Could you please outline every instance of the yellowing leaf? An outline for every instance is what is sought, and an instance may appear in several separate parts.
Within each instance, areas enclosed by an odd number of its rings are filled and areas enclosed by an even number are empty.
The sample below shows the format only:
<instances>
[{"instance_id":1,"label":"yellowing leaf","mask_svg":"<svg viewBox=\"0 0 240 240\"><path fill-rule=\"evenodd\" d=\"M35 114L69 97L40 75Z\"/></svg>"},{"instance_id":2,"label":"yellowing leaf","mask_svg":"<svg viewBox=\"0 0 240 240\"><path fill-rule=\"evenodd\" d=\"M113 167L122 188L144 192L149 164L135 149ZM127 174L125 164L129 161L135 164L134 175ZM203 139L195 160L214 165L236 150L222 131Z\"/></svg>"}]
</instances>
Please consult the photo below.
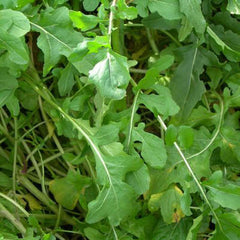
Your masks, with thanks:
<instances>
[{"instance_id":1,"label":"yellowing leaf","mask_svg":"<svg viewBox=\"0 0 240 240\"><path fill-rule=\"evenodd\" d=\"M27 200L28 203L31 210L41 210L42 208L42 207L38 200L30 194L26 194L22 197Z\"/></svg>"},{"instance_id":2,"label":"yellowing leaf","mask_svg":"<svg viewBox=\"0 0 240 240\"><path fill-rule=\"evenodd\" d=\"M54 180L50 182L50 190L53 194L57 202L63 206L64 207L71 210L75 207L79 199L80 195L84 188L90 185L91 180L85 176L81 176L78 172L74 171L69 171L67 176L63 178L59 179L54 179Z\"/></svg>"},{"instance_id":3,"label":"yellowing leaf","mask_svg":"<svg viewBox=\"0 0 240 240\"><path fill-rule=\"evenodd\" d=\"M181 221L179 220L184 217L184 214L182 210L180 205L180 201L183 195L182 191L176 186L171 186L169 189L163 192L155 194L152 194L150 199L148 203L149 210L153 212L157 211L160 208L164 221L169 224L172 223Z\"/></svg>"}]
</instances>

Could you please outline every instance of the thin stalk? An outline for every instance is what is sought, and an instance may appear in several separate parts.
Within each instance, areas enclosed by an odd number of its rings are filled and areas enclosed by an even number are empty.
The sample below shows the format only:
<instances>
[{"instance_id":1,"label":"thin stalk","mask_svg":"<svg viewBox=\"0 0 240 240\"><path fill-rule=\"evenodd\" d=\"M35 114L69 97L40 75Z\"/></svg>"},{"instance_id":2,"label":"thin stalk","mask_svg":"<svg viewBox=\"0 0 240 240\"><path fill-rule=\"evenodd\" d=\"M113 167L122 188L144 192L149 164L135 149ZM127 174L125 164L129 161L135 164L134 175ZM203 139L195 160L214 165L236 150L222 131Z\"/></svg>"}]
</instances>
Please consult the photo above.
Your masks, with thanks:
<instances>
[{"instance_id":1,"label":"thin stalk","mask_svg":"<svg viewBox=\"0 0 240 240\"><path fill-rule=\"evenodd\" d=\"M57 229L59 227L61 218L62 207L59 203L57 218L55 226L55 228L53 229Z\"/></svg>"},{"instance_id":2,"label":"thin stalk","mask_svg":"<svg viewBox=\"0 0 240 240\"><path fill-rule=\"evenodd\" d=\"M10 221L21 233L22 234L24 235L26 232L26 230L22 223L12 214L0 203L0 215L4 217Z\"/></svg>"},{"instance_id":3,"label":"thin stalk","mask_svg":"<svg viewBox=\"0 0 240 240\"><path fill-rule=\"evenodd\" d=\"M43 161L41 152L38 150L38 153L40 158L42 169L42 173L41 184L42 192L47 196L48 196L47 193L45 186L45 170Z\"/></svg>"},{"instance_id":4,"label":"thin stalk","mask_svg":"<svg viewBox=\"0 0 240 240\"><path fill-rule=\"evenodd\" d=\"M100 188L98 182L97 184L97 179L94 171L89 160L88 159L86 155L85 159L86 157L86 161L91 174L95 183L98 190L98 192L100 192Z\"/></svg>"},{"instance_id":5,"label":"thin stalk","mask_svg":"<svg viewBox=\"0 0 240 240\"><path fill-rule=\"evenodd\" d=\"M46 123L44 122L46 121L43 121L39 123L34 126L30 129L26 131L23 135L19 137L19 140L21 140L25 138L28 134L38 127Z\"/></svg>"},{"instance_id":6,"label":"thin stalk","mask_svg":"<svg viewBox=\"0 0 240 240\"><path fill-rule=\"evenodd\" d=\"M0 116L3 126L6 130L7 132L7 126L3 116L2 111L0 111Z\"/></svg>"},{"instance_id":7,"label":"thin stalk","mask_svg":"<svg viewBox=\"0 0 240 240\"><path fill-rule=\"evenodd\" d=\"M112 226L111 226L115 239L118 240L119 239L116 231L114 227Z\"/></svg>"},{"instance_id":8,"label":"thin stalk","mask_svg":"<svg viewBox=\"0 0 240 240\"><path fill-rule=\"evenodd\" d=\"M61 153L58 153L47 158L41 162L36 165L41 166L43 165L41 164L46 164L62 156L64 154L60 152ZM28 173L32 172L35 168L34 167L30 167L27 171L27 173ZM70 152L74 149L69 149L65 150L65 154L67 152Z\"/></svg>"},{"instance_id":9,"label":"thin stalk","mask_svg":"<svg viewBox=\"0 0 240 240\"><path fill-rule=\"evenodd\" d=\"M18 144L18 128L17 119L18 118L14 117L14 147L13 164L12 181L13 186L13 190L14 200L16 197L16 170L17 160L17 156L18 150L17 152Z\"/></svg>"},{"instance_id":10,"label":"thin stalk","mask_svg":"<svg viewBox=\"0 0 240 240\"><path fill-rule=\"evenodd\" d=\"M124 27L144 27L144 25L143 24L131 23L132 22L124 24Z\"/></svg>"},{"instance_id":11,"label":"thin stalk","mask_svg":"<svg viewBox=\"0 0 240 240\"><path fill-rule=\"evenodd\" d=\"M130 68L130 72L134 73L145 74L146 74L147 70L146 69L142 69Z\"/></svg>"},{"instance_id":12,"label":"thin stalk","mask_svg":"<svg viewBox=\"0 0 240 240\"><path fill-rule=\"evenodd\" d=\"M43 91L30 80L32 80L30 76L28 75L26 75L26 80L34 90L35 91L41 96L53 107L66 119L82 134L89 144L91 146L92 150L96 156L100 161L107 175L108 181L109 179L110 186L113 186L112 179L106 164L100 151L96 145L88 134L86 130L80 124L77 120L73 118L67 113L59 106L52 100L49 97L49 95L46 88L43 89L46 91Z\"/></svg>"},{"instance_id":13,"label":"thin stalk","mask_svg":"<svg viewBox=\"0 0 240 240\"><path fill-rule=\"evenodd\" d=\"M42 178L40 169L39 168L37 164L37 162L35 158L27 144L23 139L21 142L28 154L28 157L27 155L26 161L30 158L35 169L40 180Z\"/></svg>"},{"instance_id":14,"label":"thin stalk","mask_svg":"<svg viewBox=\"0 0 240 240\"><path fill-rule=\"evenodd\" d=\"M155 55L159 55L159 50L155 42L151 32L149 28L146 28L147 35L149 43L155 54Z\"/></svg>"},{"instance_id":15,"label":"thin stalk","mask_svg":"<svg viewBox=\"0 0 240 240\"><path fill-rule=\"evenodd\" d=\"M129 153L129 151L132 135L133 125L134 117L136 110L137 106L137 102L140 91L137 91L136 95L135 95L132 107L131 116L129 125L129 129L127 139L126 152Z\"/></svg>"},{"instance_id":16,"label":"thin stalk","mask_svg":"<svg viewBox=\"0 0 240 240\"><path fill-rule=\"evenodd\" d=\"M5 199L11 203L15 206L27 217L29 217L30 216L28 212L21 206L15 201L10 198L6 195L2 193L0 193L0 197L4 198Z\"/></svg>"},{"instance_id":17,"label":"thin stalk","mask_svg":"<svg viewBox=\"0 0 240 240\"><path fill-rule=\"evenodd\" d=\"M39 98L39 105L41 112L43 118L47 126L48 131L49 135L49 137L52 137L57 147L61 153L64 153L64 151L59 141L54 132L54 127L50 122L46 114L42 105L42 101L40 95Z\"/></svg>"},{"instance_id":18,"label":"thin stalk","mask_svg":"<svg viewBox=\"0 0 240 240\"><path fill-rule=\"evenodd\" d=\"M174 36L167 31L163 30L160 31L162 32L169 37L172 41L176 43L177 46L181 47L182 45Z\"/></svg>"},{"instance_id":19,"label":"thin stalk","mask_svg":"<svg viewBox=\"0 0 240 240\"><path fill-rule=\"evenodd\" d=\"M6 137L10 142L14 144L15 141L13 137L9 135L8 131L0 124L0 130Z\"/></svg>"},{"instance_id":20,"label":"thin stalk","mask_svg":"<svg viewBox=\"0 0 240 240\"><path fill-rule=\"evenodd\" d=\"M214 135L210 141L202 150L197 153L194 154L187 158L187 159L191 159L197 156L198 156L204 152L210 147L217 137L220 131L220 130L222 123L224 112L224 107L222 99L219 96L220 104L220 116L218 125L216 131Z\"/></svg>"},{"instance_id":21,"label":"thin stalk","mask_svg":"<svg viewBox=\"0 0 240 240\"><path fill-rule=\"evenodd\" d=\"M117 0L113 0L113 1L110 8L109 23L108 29L109 41L110 46L111 44L111 37L113 25L114 13L112 9L113 8L116 6Z\"/></svg>"},{"instance_id":22,"label":"thin stalk","mask_svg":"<svg viewBox=\"0 0 240 240\"><path fill-rule=\"evenodd\" d=\"M209 200L208 199L204 190L196 176L191 167L189 163L185 157L179 146L175 141L174 144L174 145L179 154L183 160L187 168L195 182L199 189L205 201L209 207L219 226L219 227L223 232L222 226L217 215L214 210ZM159 114L157 118L160 124L165 131L167 130L167 127L161 117L160 118Z\"/></svg>"}]
</instances>

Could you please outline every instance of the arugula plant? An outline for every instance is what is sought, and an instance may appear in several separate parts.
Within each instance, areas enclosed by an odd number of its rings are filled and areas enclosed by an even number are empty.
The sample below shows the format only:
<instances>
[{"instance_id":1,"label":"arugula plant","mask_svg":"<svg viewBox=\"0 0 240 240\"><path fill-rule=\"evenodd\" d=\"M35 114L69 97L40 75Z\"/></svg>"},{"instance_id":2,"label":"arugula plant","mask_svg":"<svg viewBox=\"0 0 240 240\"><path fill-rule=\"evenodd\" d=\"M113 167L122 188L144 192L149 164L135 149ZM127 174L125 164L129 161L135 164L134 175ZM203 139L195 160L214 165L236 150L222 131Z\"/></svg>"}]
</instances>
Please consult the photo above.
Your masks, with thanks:
<instances>
[{"instance_id":1,"label":"arugula plant","mask_svg":"<svg viewBox=\"0 0 240 240\"><path fill-rule=\"evenodd\" d=\"M174 239L184 240L211 239L240 239L239 197L240 193L239 180L240 166L239 144L240 70L239 64L240 56L240 5L237 1L209 0L112 0L0 0L0 188L0 239L73 239L78 238L94 240L104 239L141 240Z\"/></svg>"}]
</instances>

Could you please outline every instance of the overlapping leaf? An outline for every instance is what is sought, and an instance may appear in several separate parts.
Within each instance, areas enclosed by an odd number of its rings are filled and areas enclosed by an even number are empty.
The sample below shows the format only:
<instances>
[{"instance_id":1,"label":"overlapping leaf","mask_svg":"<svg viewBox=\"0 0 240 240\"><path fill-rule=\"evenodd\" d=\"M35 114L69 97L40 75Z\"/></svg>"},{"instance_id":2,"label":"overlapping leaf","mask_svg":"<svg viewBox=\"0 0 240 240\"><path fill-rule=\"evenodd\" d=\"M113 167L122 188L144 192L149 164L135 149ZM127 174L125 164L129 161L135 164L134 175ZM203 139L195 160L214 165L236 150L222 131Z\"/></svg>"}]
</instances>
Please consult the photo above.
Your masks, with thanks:
<instances>
[{"instance_id":1,"label":"overlapping leaf","mask_svg":"<svg viewBox=\"0 0 240 240\"><path fill-rule=\"evenodd\" d=\"M90 81L94 83L97 87L102 96L107 98L114 99L122 99L125 95L126 92L125 89L127 86L130 79L127 62L126 58L112 51L107 51L104 59L95 65L93 69L89 72L89 77Z\"/></svg>"},{"instance_id":2,"label":"overlapping leaf","mask_svg":"<svg viewBox=\"0 0 240 240\"><path fill-rule=\"evenodd\" d=\"M73 50L82 39L82 35L78 32L74 31L69 17L69 10L65 7L61 7L54 10L46 11L41 14L39 18L35 20L32 24L33 29L41 34L38 38L38 44L39 48L43 51L44 55L44 63L43 74L46 75L59 61L61 56L63 55L67 57L71 54Z\"/></svg>"}]
</instances>

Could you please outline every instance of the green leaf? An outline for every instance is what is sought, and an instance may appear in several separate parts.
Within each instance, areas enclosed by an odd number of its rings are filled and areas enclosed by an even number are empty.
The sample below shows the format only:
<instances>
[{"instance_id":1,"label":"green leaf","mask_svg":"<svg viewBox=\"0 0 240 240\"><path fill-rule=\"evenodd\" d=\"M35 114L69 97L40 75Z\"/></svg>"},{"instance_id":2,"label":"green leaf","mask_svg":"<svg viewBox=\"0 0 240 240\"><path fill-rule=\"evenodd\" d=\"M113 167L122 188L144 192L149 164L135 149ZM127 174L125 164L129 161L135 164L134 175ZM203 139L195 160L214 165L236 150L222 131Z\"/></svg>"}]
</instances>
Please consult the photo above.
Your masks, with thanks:
<instances>
[{"instance_id":1,"label":"green leaf","mask_svg":"<svg viewBox=\"0 0 240 240\"><path fill-rule=\"evenodd\" d=\"M181 27L179 31L178 37L179 41L184 41L187 36L191 34L193 26L191 22L187 17L184 17L182 18Z\"/></svg>"},{"instance_id":2,"label":"green leaf","mask_svg":"<svg viewBox=\"0 0 240 240\"><path fill-rule=\"evenodd\" d=\"M136 89L146 89L150 88L153 84L159 80L159 73L164 70L165 70L171 66L174 62L174 56L170 55L167 54L162 56L152 64L151 63L151 67L147 72L144 78L140 80Z\"/></svg>"},{"instance_id":3,"label":"green leaf","mask_svg":"<svg viewBox=\"0 0 240 240\"><path fill-rule=\"evenodd\" d=\"M90 185L91 181L88 177L82 176L77 172L75 171L69 171L66 177L59 179L55 179L50 182L50 190L53 194L57 202L63 206L64 207L70 210L74 209L79 199L80 195L84 188Z\"/></svg>"},{"instance_id":4,"label":"green leaf","mask_svg":"<svg viewBox=\"0 0 240 240\"><path fill-rule=\"evenodd\" d=\"M147 94L141 94L139 97L138 102L143 104L151 111L155 114L155 113L162 114L164 117L171 116L175 115L179 110L179 108L175 102L173 100L169 89L166 87L159 85L155 85L151 87L158 93L158 95L154 94L145 95Z\"/></svg>"},{"instance_id":5,"label":"green leaf","mask_svg":"<svg viewBox=\"0 0 240 240\"><path fill-rule=\"evenodd\" d=\"M138 125L138 127L133 129L133 138L132 136L133 141L138 141L142 142L142 149L141 154L147 164L154 168L161 168L165 165L167 158L167 156L163 140L158 137L154 135L144 131L144 127L145 127L143 123L142 123Z\"/></svg>"},{"instance_id":6,"label":"green leaf","mask_svg":"<svg viewBox=\"0 0 240 240\"><path fill-rule=\"evenodd\" d=\"M112 181L113 186L103 188L100 193L96 199L89 203L89 211L86 220L89 224L95 223L107 217L113 226L119 225L120 221L127 217L132 215L135 210L133 206L135 205L135 198L136 198L134 190L126 183L117 181Z\"/></svg>"},{"instance_id":7,"label":"green leaf","mask_svg":"<svg viewBox=\"0 0 240 240\"><path fill-rule=\"evenodd\" d=\"M86 228L84 229L84 233L89 240L95 240L104 239L104 235L102 234L97 230L93 228L87 227L89 228Z\"/></svg>"},{"instance_id":8,"label":"green leaf","mask_svg":"<svg viewBox=\"0 0 240 240\"><path fill-rule=\"evenodd\" d=\"M203 220L203 215L201 215L199 216L193 220L193 224L189 230L186 240L193 240L197 239L198 233L199 230L202 224Z\"/></svg>"},{"instance_id":9,"label":"green leaf","mask_svg":"<svg viewBox=\"0 0 240 240\"><path fill-rule=\"evenodd\" d=\"M178 115L178 118L183 120L187 119L197 102L201 99L202 95L205 91L204 83L200 81L199 76L202 71L202 64L203 66L202 60L203 58L199 52L198 54L198 49L194 45L190 45L180 48L179 50L182 60L177 69L173 78L170 83L170 87L173 98L181 109Z\"/></svg>"},{"instance_id":10,"label":"green leaf","mask_svg":"<svg viewBox=\"0 0 240 240\"><path fill-rule=\"evenodd\" d=\"M181 126L179 130L179 134L178 138L181 146L185 148L190 148L192 146L194 138L194 133L191 127L185 126Z\"/></svg>"},{"instance_id":11,"label":"green leaf","mask_svg":"<svg viewBox=\"0 0 240 240\"><path fill-rule=\"evenodd\" d=\"M209 188L211 199L219 204L223 207L229 208L235 210L239 209L240 207L239 196L240 198L240 186L237 185L230 182L226 183L223 183L222 173L221 171L217 171L212 174L212 175L208 181L204 181L204 185L208 188Z\"/></svg>"},{"instance_id":12,"label":"green leaf","mask_svg":"<svg viewBox=\"0 0 240 240\"><path fill-rule=\"evenodd\" d=\"M1 85L0 92L0 107L4 106L12 97L14 93L18 86L18 83L15 77L11 76L8 72L6 68L0 68L0 87Z\"/></svg>"},{"instance_id":13,"label":"green leaf","mask_svg":"<svg viewBox=\"0 0 240 240\"><path fill-rule=\"evenodd\" d=\"M176 186L172 186L167 190L161 193L153 194L150 199L148 203L148 207L150 211L154 212L158 210L159 208L161 209L161 213L163 218L166 223L171 224L169 223L179 222L182 217L184 217L180 204L180 201L183 194L180 189Z\"/></svg>"},{"instance_id":14,"label":"green leaf","mask_svg":"<svg viewBox=\"0 0 240 240\"><path fill-rule=\"evenodd\" d=\"M112 225L116 226L125 218L132 215L135 210L133 207L135 205L136 194L132 187L131 187L123 181L125 178L126 173L137 170L142 164L140 159L130 156L120 151L122 153L111 155L105 155L104 159L105 167L101 162L97 161L97 165L96 167L98 180L103 187L100 192L96 199L89 203L89 211L85 220L89 223L94 223L99 221L107 217ZM109 152L108 150L105 151Z\"/></svg>"},{"instance_id":15,"label":"green leaf","mask_svg":"<svg viewBox=\"0 0 240 240\"><path fill-rule=\"evenodd\" d=\"M21 37L25 35L26 33L30 31L30 25L29 21L26 16L22 13L18 11L14 11L10 9L5 9L7 10L0 10L0 32L1 30L5 31L11 35L17 37Z\"/></svg>"},{"instance_id":16,"label":"green leaf","mask_svg":"<svg viewBox=\"0 0 240 240\"><path fill-rule=\"evenodd\" d=\"M150 240L182 240L184 239L185 240L187 235L188 230L191 224L191 220L188 218L184 218L179 221L181 222L171 224L167 224L161 219L159 220L154 229L152 234L153 236Z\"/></svg>"},{"instance_id":17,"label":"green leaf","mask_svg":"<svg viewBox=\"0 0 240 240\"><path fill-rule=\"evenodd\" d=\"M188 20L192 25L195 29L197 33L201 34L204 33L206 26L206 22L201 11L201 1L199 0L179 0L180 6L180 11L185 15Z\"/></svg>"},{"instance_id":18,"label":"green leaf","mask_svg":"<svg viewBox=\"0 0 240 240\"><path fill-rule=\"evenodd\" d=\"M83 2L83 6L86 11L94 11L98 6L100 1L98 0L84 0Z\"/></svg>"},{"instance_id":19,"label":"green leaf","mask_svg":"<svg viewBox=\"0 0 240 240\"><path fill-rule=\"evenodd\" d=\"M152 234L157 222L157 218L155 216L149 215L148 216L135 219L132 219L122 224L123 229L127 231L129 233L138 238L136 239L152 240ZM133 239L132 237L131 240Z\"/></svg>"},{"instance_id":20,"label":"green leaf","mask_svg":"<svg viewBox=\"0 0 240 240\"><path fill-rule=\"evenodd\" d=\"M157 69L160 72L165 70L169 68L174 62L174 56L169 54L164 54L166 55L160 55L159 59L158 59L151 64L150 67L153 68Z\"/></svg>"},{"instance_id":21,"label":"green leaf","mask_svg":"<svg viewBox=\"0 0 240 240\"><path fill-rule=\"evenodd\" d=\"M60 7L55 10L51 10L45 11L40 15L40 20L32 23L34 31L40 32L37 43L39 48L43 51L44 55L44 62L43 75L45 76L59 61L61 56L63 55L67 57L71 54L73 50L82 39L82 34L73 30L72 24L69 18L69 10L65 7Z\"/></svg>"},{"instance_id":22,"label":"green leaf","mask_svg":"<svg viewBox=\"0 0 240 240\"><path fill-rule=\"evenodd\" d=\"M20 112L20 108L18 99L13 95L12 96L8 101L6 104L6 105L12 116L18 116Z\"/></svg>"},{"instance_id":23,"label":"green leaf","mask_svg":"<svg viewBox=\"0 0 240 240\"><path fill-rule=\"evenodd\" d=\"M110 125L105 125L100 127L97 132L93 137L96 143L100 146L109 144L113 142L117 142L119 138L118 136L119 130L118 126L115 124L108 124Z\"/></svg>"},{"instance_id":24,"label":"green leaf","mask_svg":"<svg viewBox=\"0 0 240 240\"><path fill-rule=\"evenodd\" d=\"M11 61L17 64L22 65L27 65L29 61L29 56L28 52L26 48L26 45L23 38L19 38L14 36L10 34L6 31L2 29L0 31L0 49L2 49L7 50L9 55L8 56Z\"/></svg>"},{"instance_id":25,"label":"green leaf","mask_svg":"<svg viewBox=\"0 0 240 240\"><path fill-rule=\"evenodd\" d=\"M8 177L5 173L1 172L0 173L0 187L2 188L11 189L12 185L11 183L12 181L9 176Z\"/></svg>"},{"instance_id":26,"label":"green leaf","mask_svg":"<svg viewBox=\"0 0 240 240\"><path fill-rule=\"evenodd\" d=\"M222 26L219 26L215 27L207 27L207 31L210 36L215 42L219 47L220 49L224 54L230 61L238 62L240 59L240 49L239 40L240 38L238 34L234 34L233 32L229 30L225 32Z\"/></svg>"},{"instance_id":27,"label":"green leaf","mask_svg":"<svg viewBox=\"0 0 240 240\"><path fill-rule=\"evenodd\" d=\"M121 0L117 1L117 14L121 19L125 19L132 20L136 18L137 18L137 13L138 15L137 9L134 7L128 7L126 3L125 4L125 0Z\"/></svg>"},{"instance_id":28,"label":"green leaf","mask_svg":"<svg viewBox=\"0 0 240 240\"><path fill-rule=\"evenodd\" d=\"M165 138L166 145L170 145L169 146L173 145L173 144L177 139L178 132L176 127L174 125L170 124L167 129L166 131Z\"/></svg>"},{"instance_id":29,"label":"green leaf","mask_svg":"<svg viewBox=\"0 0 240 240\"><path fill-rule=\"evenodd\" d=\"M166 19L172 20L179 19L183 16L182 15L179 8L179 4L178 0L150 0L148 4L149 9L151 12L155 12L157 11L159 15L160 15Z\"/></svg>"},{"instance_id":30,"label":"green leaf","mask_svg":"<svg viewBox=\"0 0 240 240\"><path fill-rule=\"evenodd\" d=\"M74 74L75 74L75 70L72 64L68 63L66 67L62 70L61 75L58 81L58 88L60 95L60 96L64 96L70 93L75 83Z\"/></svg>"},{"instance_id":31,"label":"green leaf","mask_svg":"<svg viewBox=\"0 0 240 240\"><path fill-rule=\"evenodd\" d=\"M148 169L146 165L144 164L141 168L136 171L128 173L126 176L126 181L135 191L138 195L140 195L146 193L149 188L150 182L150 178Z\"/></svg>"},{"instance_id":32,"label":"green leaf","mask_svg":"<svg viewBox=\"0 0 240 240\"><path fill-rule=\"evenodd\" d=\"M32 3L36 0L17 0L17 6L21 8L25 6L30 3Z\"/></svg>"},{"instance_id":33,"label":"green leaf","mask_svg":"<svg viewBox=\"0 0 240 240\"><path fill-rule=\"evenodd\" d=\"M223 161L228 161L236 159L239 161L240 161L240 154L238 150L240 146L240 140L239 131L229 127L226 127L221 130L221 137L220 147L221 145L220 155Z\"/></svg>"},{"instance_id":34,"label":"green leaf","mask_svg":"<svg viewBox=\"0 0 240 240\"><path fill-rule=\"evenodd\" d=\"M135 5L136 3L136 7L138 11L138 14L142 17L146 17L148 14L148 0L135 0L134 3Z\"/></svg>"},{"instance_id":35,"label":"green leaf","mask_svg":"<svg viewBox=\"0 0 240 240\"><path fill-rule=\"evenodd\" d=\"M149 17L143 18L142 22L144 25L145 26L152 29L169 30L173 29L177 29L180 25L180 20L169 20L162 17L156 12L153 13L148 16Z\"/></svg>"},{"instance_id":36,"label":"green leaf","mask_svg":"<svg viewBox=\"0 0 240 240\"><path fill-rule=\"evenodd\" d=\"M19 87L16 91L16 95L19 100L20 104L26 109L32 111L37 108L38 102L38 96L34 90L25 82L21 82L23 81L19 82Z\"/></svg>"},{"instance_id":37,"label":"green leaf","mask_svg":"<svg viewBox=\"0 0 240 240\"><path fill-rule=\"evenodd\" d=\"M80 156L82 155L75 155L71 153L64 153L62 157L63 157L64 160L74 165L76 165L82 163L85 159Z\"/></svg>"},{"instance_id":38,"label":"green leaf","mask_svg":"<svg viewBox=\"0 0 240 240\"><path fill-rule=\"evenodd\" d=\"M231 14L233 14L240 15L240 1L238 0L228 0L227 9Z\"/></svg>"},{"instance_id":39,"label":"green leaf","mask_svg":"<svg viewBox=\"0 0 240 240\"><path fill-rule=\"evenodd\" d=\"M89 80L96 85L102 96L108 98L118 100L124 97L126 92L125 89L127 86L130 79L127 62L126 58L112 51L108 51L104 59L95 65L93 69L89 73Z\"/></svg>"},{"instance_id":40,"label":"green leaf","mask_svg":"<svg viewBox=\"0 0 240 240\"><path fill-rule=\"evenodd\" d=\"M240 228L239 230L240 215L239 213L235 211L236 212L226 212L220 215L219 218L223 228L223 230L219 229L219 227L216 228L218 229L214 232L216 233L208 240L238 240L240 237Z\"/></svg>"},{"instance_id":41,"label":"green leaf","mask_svg":"<svg viewBox=\"0 0 240 240\"><path fill-rule=\"evenodd\" d=\"M15 8L17 5L17 0L0 0L0 5L4 6L5 9L10 8Z\"/></svg>"},{"instance_id":42,"label":"green leaf","mask_svg":"<svg viewBox=\"0 0 240 240\"><path fill-rule=\"evenodd\" d=\"M94 28L99 22L99 18L93 15L86 15L79 11L70 11L69 15L71 20L74 24L74 26L82 30L83 31L87 31Z\"/></svg>"}]
</instances>

